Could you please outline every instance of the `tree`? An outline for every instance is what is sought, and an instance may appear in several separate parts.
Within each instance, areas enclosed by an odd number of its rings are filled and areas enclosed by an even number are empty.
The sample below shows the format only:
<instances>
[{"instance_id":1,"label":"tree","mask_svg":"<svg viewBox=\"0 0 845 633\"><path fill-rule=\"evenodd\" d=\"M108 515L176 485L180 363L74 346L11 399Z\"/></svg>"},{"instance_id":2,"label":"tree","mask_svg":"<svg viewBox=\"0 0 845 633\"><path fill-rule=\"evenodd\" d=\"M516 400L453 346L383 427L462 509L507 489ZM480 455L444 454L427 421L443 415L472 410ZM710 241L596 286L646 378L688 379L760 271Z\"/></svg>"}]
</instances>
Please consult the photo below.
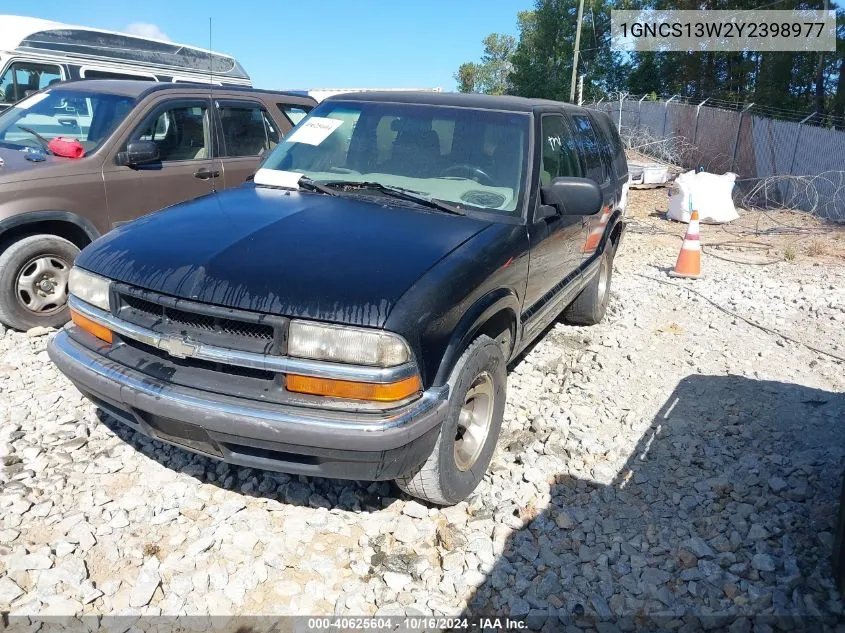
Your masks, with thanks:
<instances>
[{"instance_id":1,"label":"tree","mask_svg":"<svg viewBox=\"0 0 845 633\"><path fill-rule=\"evenodd\" d=\"M568 100L570 89L578 4L578 0L538 0L535 11L519 14L520 35L519 43L513 57L512 89L514 93L523 96ZM621 54L610 50L608 43L610 28L610 0L586 0L584 9L578 74L586 74L585 90L588 100L600 92L610 92L623 87L629 64Z\"/></svg>"},{"instance_id":2,"label":"tree","mask_svg":"<svg viewBox=\"0 0 845 633\"><path fill-rule=\"evenodd\" d=\"M511 71L511 58L516 47L516 37L504 34L492 33L483 39L483 52L480 63L468 62L462 64L454 75L460 92L478 92L497 95L506 94L508 90L508 78Z\"/></svg>"},{"instance_id":3,"label":"tree","mask_svg":"<svg viewBox=\"0 0 845 633\"><path fill-rule=\"evenodd\" d=\"M463 93L471 93L476 91L476 87L478 83L478 65L472 62L466 62L460 66L454 76L455 79L458 83L458 90Z\"/></svg>"}]
</instances>

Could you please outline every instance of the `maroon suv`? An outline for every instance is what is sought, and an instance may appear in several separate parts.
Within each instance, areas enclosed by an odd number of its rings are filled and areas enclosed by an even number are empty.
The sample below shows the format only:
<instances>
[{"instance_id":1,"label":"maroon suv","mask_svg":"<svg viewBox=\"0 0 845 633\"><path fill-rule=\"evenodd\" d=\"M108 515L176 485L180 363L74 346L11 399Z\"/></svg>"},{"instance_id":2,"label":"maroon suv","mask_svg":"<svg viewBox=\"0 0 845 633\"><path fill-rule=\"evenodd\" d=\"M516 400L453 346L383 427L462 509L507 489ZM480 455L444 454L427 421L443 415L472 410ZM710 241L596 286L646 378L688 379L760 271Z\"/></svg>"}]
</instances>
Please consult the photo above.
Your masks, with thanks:
<instances>
[{"instance_id":1,"label":"maroon suv","mask_svg":"<svg viewBox=\"0 0 845 633\"><path fill-rule=\"evenodd\" d=\"M22 330L37 326L59 326L67 321L67 279L76 254L96 237L123 223L160 208L241 184L256 170L262 154L273 147L316 103L310 97L244 88L111 80L91 80L60 84L41 91L21 101L0 116L0 322Z\"/></svg>"}]
</instances>

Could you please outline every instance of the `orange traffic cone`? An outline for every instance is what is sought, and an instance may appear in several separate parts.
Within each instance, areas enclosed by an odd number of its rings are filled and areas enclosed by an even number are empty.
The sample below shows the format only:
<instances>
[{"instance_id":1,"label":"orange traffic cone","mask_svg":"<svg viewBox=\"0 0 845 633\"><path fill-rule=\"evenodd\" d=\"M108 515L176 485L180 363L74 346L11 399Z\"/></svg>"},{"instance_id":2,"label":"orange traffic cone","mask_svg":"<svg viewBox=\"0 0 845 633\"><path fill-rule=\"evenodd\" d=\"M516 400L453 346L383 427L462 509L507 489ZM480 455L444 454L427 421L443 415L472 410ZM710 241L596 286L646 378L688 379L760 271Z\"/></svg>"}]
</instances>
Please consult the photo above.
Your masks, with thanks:
<instances>
[{"instance_id":1,"label":"orange traffic cone","mask_svg":"<svg viewBox=\"0 0 845 633\"><path fill-rule=\"evenodd\" d=\"M695 279L702 278L701 269L701 249L699 227L699 219L698 210L693 210L689 224L674 270L669 271L669 275L675 277L691 278Z\"/></svg>"}]
</instances>

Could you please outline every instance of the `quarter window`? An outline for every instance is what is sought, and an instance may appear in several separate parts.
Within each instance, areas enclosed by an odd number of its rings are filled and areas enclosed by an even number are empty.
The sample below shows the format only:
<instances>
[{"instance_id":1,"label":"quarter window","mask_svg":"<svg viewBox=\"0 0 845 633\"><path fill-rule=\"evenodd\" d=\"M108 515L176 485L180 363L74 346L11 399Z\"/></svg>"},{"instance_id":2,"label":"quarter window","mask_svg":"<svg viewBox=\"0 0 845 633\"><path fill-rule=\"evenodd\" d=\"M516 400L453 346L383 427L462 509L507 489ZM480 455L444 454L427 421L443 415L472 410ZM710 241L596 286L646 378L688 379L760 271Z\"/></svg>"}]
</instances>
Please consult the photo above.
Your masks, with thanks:
<instances>
[{"instance_id":1,"label":"quarter window","mask_svg":"<svg viewBox=\"0 0 845 633\"><path fill-rule=\"evenodd\" d=\"M258 156L266 150L274 148L278 144L280 137L279 131L276 125L265 110L259 106L252 107L240 105L221 105L218 109L222 128L226 157L235 157Z\"/></svg>"},{"instance_id":2,"label":"quarter window","mask_svg":"<svg viewBox=\"0 0 845 633\"><path fill-rule=\"evenodd\" d=\"M288 120L294 125L298 124L308 113L311 108L280 103L277 106Z\"/></svg>"},{"instance_id":3,"label":"quarter window","mask_svg":"<svg viewBox=\"0 0 845 633\"><path fill-rule=\"evenodd\" d=\"M209 150L210 140L208 121L208 108L204 105L180 105L180 106L168 108L154 115L146 121L133 133L131 140L152 140L158 145L161 161L199 160L209 158L211 154Z\"/></svg>"},{"instance_id":4,"label":"quarter window","mask_svg":"<svg viewBox=\"0 0 845 633\"><path fill-rule=\"evenodd\" d=\"M27 62L13 62L0 79L0 103L14 103L39 90L61 81L62 77L60 67L56 65L31 63Z\"/></svg>"},{"instance_id":5,"label":"quarter window","mask_svg":"<svg viewBox=\"0 0 845 633\"><path fill-rule=\"evenodd\" d=\"M582 171L574 141L568 125L562 116L544 116L541 123L542 153L540 178L541 186L549 184L555 177L582 177Z\"/></svg>"}]
</instances>

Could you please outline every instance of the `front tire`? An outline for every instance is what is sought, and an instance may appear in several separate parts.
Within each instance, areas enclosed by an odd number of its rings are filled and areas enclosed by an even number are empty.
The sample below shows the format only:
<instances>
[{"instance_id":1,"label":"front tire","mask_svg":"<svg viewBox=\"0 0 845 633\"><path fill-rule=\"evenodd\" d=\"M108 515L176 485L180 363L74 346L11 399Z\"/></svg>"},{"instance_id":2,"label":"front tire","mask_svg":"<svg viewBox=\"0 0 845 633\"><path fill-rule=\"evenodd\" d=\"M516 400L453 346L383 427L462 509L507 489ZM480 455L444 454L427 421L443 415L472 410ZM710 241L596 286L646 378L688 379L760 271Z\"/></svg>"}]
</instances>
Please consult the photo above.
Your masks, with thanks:
<instances>
[{"instance_id":1,"label":"front tire","mask_svg":"<svg viewBox=\"0 0 845 633\"><path fill-rule=\"evenodd\" d=\"M447 415L434 448L428 459L414 471L396 480L397 486L410 495L438 505L453 505L465 499L481 482L495 450L502 423L506 392L506 362L499 343L486 336L480 336L463 353L452 372L449 381L450 391Z\"/></svg>"},{"instance_id":2,"label":"front tire","mask_svg":"<svg viewBox=\"0 0 845 633\"><path fill-rule=\"evenodd\" d=\"M604 318L610 294L613 263L613 257L615 250L612 244L608 244L608 248L603 253L600 260L599 269L592 279L581 291L573 301L563 312L564 321L569 324L586 326L598 324Z\"/></svg>"},{"instance_id":3,"label":"front tire","mask_svg":"<svg viewBox=\"0 0 845 633\"><path fill-rule=\"evenodd\" d=\"M68 291L67 285L69 273L79 250L72 242L57 236L42 234L24 238L9 245L0 257L0 321L13 328L24 330L39 326L48 327L61 327L69 318L69 311L66 304Z\"/></svg>"}]
</instances>

